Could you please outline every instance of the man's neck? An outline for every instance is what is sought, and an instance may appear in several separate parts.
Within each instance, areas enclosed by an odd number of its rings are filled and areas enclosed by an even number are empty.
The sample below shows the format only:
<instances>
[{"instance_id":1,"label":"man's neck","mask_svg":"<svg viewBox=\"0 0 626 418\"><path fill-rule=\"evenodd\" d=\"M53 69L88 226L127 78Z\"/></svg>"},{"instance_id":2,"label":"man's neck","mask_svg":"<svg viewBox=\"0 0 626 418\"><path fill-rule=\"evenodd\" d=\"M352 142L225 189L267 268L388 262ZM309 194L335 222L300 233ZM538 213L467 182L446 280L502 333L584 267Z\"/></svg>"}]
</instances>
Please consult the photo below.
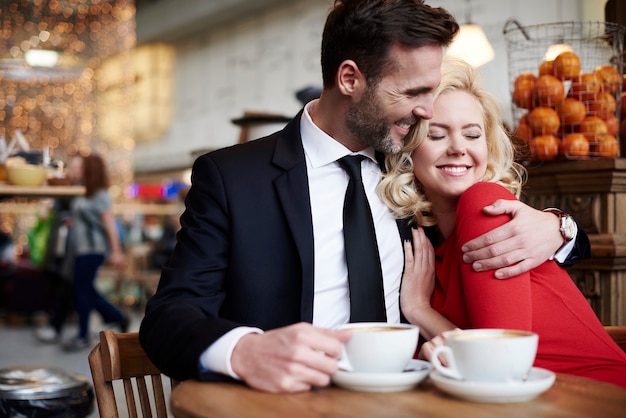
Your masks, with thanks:
<instances>
[{"instance_id":1,"label":"man's neck","mask_svg":"<svg viewBox=\"0 0 626 418\"><path fill-rule=\"evenodd\" d=\"M351 133L345 124L345 117L349 103L345 97L341 96L337 97L333 90L325 90L320 98L311 104L310 111L310 115L312 120L315 125L336 141L340 143L353 152L361 151L369 146L363 143Z\"/></svg>"}]
</instances>

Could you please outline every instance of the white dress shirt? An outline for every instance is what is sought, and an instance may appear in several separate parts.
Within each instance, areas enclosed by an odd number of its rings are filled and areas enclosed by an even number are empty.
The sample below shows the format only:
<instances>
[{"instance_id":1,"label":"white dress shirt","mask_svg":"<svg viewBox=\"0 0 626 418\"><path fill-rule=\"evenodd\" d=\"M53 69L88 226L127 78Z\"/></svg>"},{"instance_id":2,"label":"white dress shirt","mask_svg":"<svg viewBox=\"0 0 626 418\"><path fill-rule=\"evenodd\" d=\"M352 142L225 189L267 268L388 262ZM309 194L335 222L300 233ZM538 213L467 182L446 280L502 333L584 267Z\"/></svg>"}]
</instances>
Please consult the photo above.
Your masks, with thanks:
<instances>
[{"instance_id":1,"label":"white dress shirt","mask_svg":"<svg viewBox=\"0 0 626 418\"><path fill-rule=\"evenodd\" d=\"M342 215L344 198L349 178L336 160L353 153L313 124L310 114L317 101L313 101L305 107L300 126L306 161L312 214L314 242L314 282L313 325L326 328L333 328L349 321L350 311L347 269L345 258ZM399 292L404 260L402 244L396 222L390 211L377 195L376 188L381 176L381 171L375 159L374 150L370 147L358 153L368 157L361 162L364 187L369 201L374 221L383 275L387 318L388 322L396 323L400 321ZM263 332L257 328L241 327L233 330L223 336L208 348L201 356L199 364L206 369L227 374L237 378L230 365L230 355L239 339L250 332Z\"/></svg>"}]
</instances>

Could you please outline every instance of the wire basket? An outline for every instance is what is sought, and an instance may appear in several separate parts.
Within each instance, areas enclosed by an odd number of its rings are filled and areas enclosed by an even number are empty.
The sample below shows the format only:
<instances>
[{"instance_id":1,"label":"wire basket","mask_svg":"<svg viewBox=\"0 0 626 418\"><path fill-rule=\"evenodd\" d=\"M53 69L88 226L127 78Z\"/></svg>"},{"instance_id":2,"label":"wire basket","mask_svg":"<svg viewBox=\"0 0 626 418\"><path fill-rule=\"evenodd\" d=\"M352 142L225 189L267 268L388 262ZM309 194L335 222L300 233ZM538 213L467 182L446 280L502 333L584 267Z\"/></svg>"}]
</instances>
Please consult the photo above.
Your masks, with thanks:
<instances>
[{"instance_id":1,"label":"wire basket","mask_svg":"<svg viewBox=\"0 0 626 418\"><path fill-rule=\"evenodd\" d=\"M511 18L504 25L503 32L507 46L512 113L516 136L526 141L529 147L529 158L543 160L560 159L615 158L620 156L620 115L626 113L622 111L623 49L625 27L616 23L597 21L562 22L527 26L522 26ZM569 52L558 58L549 55L555 47L569 48ZM621 137L626 137L626 133L623 129Z\"/></svg>"}]
</instances>

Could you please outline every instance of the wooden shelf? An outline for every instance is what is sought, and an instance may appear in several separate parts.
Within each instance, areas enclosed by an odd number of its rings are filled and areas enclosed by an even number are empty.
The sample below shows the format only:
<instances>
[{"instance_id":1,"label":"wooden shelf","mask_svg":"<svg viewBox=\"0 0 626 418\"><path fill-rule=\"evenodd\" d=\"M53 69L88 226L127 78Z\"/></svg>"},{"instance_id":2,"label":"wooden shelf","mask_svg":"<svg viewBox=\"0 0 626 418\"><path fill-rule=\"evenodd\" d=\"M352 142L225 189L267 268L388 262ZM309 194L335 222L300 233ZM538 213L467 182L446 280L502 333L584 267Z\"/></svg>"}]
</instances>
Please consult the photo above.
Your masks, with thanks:
<instances>
[{"instance_id":1,"label":"wooden shelf","mask_svg":"<svg viewBox=\"0 0 626 418\"><path fill-rule=\"evenodd\" d=\"M73 196L83 195L86 189L82 186L18 186L7 184L0 184L0 197L52 197Z\"/></svg>"}]
</instances>

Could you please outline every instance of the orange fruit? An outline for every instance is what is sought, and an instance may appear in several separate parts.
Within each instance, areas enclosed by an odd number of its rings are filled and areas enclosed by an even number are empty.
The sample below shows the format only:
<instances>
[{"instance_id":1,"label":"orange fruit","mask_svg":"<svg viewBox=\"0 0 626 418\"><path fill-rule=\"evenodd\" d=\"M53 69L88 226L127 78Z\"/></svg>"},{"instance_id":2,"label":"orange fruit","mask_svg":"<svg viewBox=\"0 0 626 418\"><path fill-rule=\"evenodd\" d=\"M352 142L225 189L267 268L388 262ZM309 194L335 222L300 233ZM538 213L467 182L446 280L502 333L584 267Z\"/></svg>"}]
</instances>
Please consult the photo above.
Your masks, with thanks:
<instances>
[{"instance_id":1,"label":"orange fruit","mask_svg":"<svg viewBox=\"0 0 626 418\"><path fill-rule=\"evenodd\" d=\"M619 119L614 115L613 114L609 114L604 120L605 123L607 127L608 134L615 136L616 136L619 130Z\"/></svg>"},{"instance_id":2,"label":"orange fruit","mask_svg":"<svg viewBox=\"0 0 626 418\"><path fill-rule=\"evenodd\" d=\"M538 77L531 73L522 73L515 79L512 97L513 102L517 107L528 109L532 107L533 101L533 89Z\"/></svg>"},{"instance_id":3,"label":"orange fruit","mask_svg":"<svg viewBox=\"0 0 626 418\"><path fill-rule=\"evenodd\" d=\"M584 120L587 111L586 107L584 103L574 98L566 98L564 101L556 105L555 109L560 118L561 124L566 125L573 125L578 124Z\"/></svg>"},{"instance_id":4,"label":"orange fruit","mask_svg":"<svg viewBox=\"0 0 626 418\"><path fill-rule=\"evenodd\" d=\"M556 134L560 126L560 117L554 109L547 107L537 107L528 113L528 123L532 131L536 135L551 135Z\"/></svg>"},{"instance_id":5,"label":"orange fruit","mask_svg":"<svg viewBox=\"0 0 626 418\"><path fill-rule=\"evenodd\" d=\"M619 135L623 138L626 137L626 119L622 119L622 120L620 123Z\"/></svg>"},{"instance_id":6,"label":"orange fruit","mask_svg":"<svg viewBox=\"0 0 626 418\"><path fill-rule=\"evenodd\" d=\"M585 136L579 133L571 133L564 137L560 144L560 153L564 156L568 158L579 158L588 157L589 153L590 146L589 142Z\"/></svg>"},{"instance_id":7,"label":"orange fruit","mask_svg":"<svg viewBox=\"0 0 626 418\"><path fill-rule=\"evenodd\" d=\"M619 154L619 145L617 139L613 136L608 134L604 134L599 136L597 142L593 146L593 150L596 155L603 158L616 158Z\"/></svg>"},{"instance_id":8,"label":"orange fruit","mask_svg":"<svg viewBox=\"0 0 626 418\"><path fill-rule=\"evenodd\" d=\"M569 95L579 100L584 101L592 100L596 93L600 92L601 84L601 79L599 75L595 73L581 73L573 78L571 86L570 85Z\"/></svg>"},{"instance_id":9,"label":"orange fruit","mask_svg":"<svg viewBox=\"0 0 626 418\"><path fill-rule=\"evenodd\" d=\"M556 135L559 138L561 138L568 134L578 132L577 127L578 129L578 125L564 125L562 123Z\"/></svg>"},{"instance_id":10,"label":"orange fruit","mask_svg":"<svg viewBox=\"0 0 626 418\"><path fill-rule=\"evenodd\" d=\"M541 75L537 80L533 89L533 96L536 100L536 104L540 106L552 106L563 101L565 94L563 83L555 77L550 75Z\"/></svg>"},{"instance_id":11,"label":"orange fruit","mask_svg":"<svg viewBox=\"0 0 626 418\"><path fill-rule=\"evenodd\" d=\"M588 103L588 113L591 115L597 116L605 120L610 114L615 114L616 108L616 101L614 96L610 93L601 91L595 95L593 99Z\"/></svg>"},{"instance_id":12,"label":"orange fruit","mask_svg":"<svg viewBox=\"0 0 626 418\"><path fill-rule=\"evenodd\" d=\"M542 61L539 67L539 75L554 75L554 60L546 60Z\"/></svg>"},{"instance_id":13,"label":"orange fruit","mask_svg":"<svg viewBox=\"0 0 626 418\"><path fill-rule=\"evenodd\" d=\"M528 143L532 136L532 130L529 125L527 121L524 117L522 117L519 122L514 135Z\"/></svg>"},{"instance_id":14,"label":"orange fruit","mask_svg":"<svg viewBox=\"0 0 626 418\"><path fill-rule=\"evenodd\" d=\"M596 116L587 116L581 123L579 126L579 133L583 134L591 143L596 142L597 136L608 133L608 129L604 120Z\"/></svg>"},{"instance_id":15,"label":"orange fruit","mask_svg":"<svg viewBox=\"0 0 626 418\"><path fill-rule=\"evenodd\" d=\"M593 71L600 76L602 86L601 91L609 92L612 93L617 91L623 82L623 78L617 69L617 68L609 64L597 66Z\"/></svg>"},{"instance_id":16,"label":"orange fruit","mask_svg":"<svg viewBox=\"0 0 626 418\"><path fill-rule=\"evenodd\" d=\"M558 154L559 150L559 139L552 135L543 135L532 138L530 142L530 154L535 158L542 160L550 160L556 158Z\"/></svg>"},{"instance_id":17,"label":"orange fruit","mask_svg":"<svg viewBox=\"0 0 626 418\"><path fill-rule=\"evenodd\" d=\"M554 75L558 78L565 80L569 80L571 79L580 73L581 67L580 57L575 53L571 51L566 51L559 54L554 60Z\"/></svg>"}]
</instances>

